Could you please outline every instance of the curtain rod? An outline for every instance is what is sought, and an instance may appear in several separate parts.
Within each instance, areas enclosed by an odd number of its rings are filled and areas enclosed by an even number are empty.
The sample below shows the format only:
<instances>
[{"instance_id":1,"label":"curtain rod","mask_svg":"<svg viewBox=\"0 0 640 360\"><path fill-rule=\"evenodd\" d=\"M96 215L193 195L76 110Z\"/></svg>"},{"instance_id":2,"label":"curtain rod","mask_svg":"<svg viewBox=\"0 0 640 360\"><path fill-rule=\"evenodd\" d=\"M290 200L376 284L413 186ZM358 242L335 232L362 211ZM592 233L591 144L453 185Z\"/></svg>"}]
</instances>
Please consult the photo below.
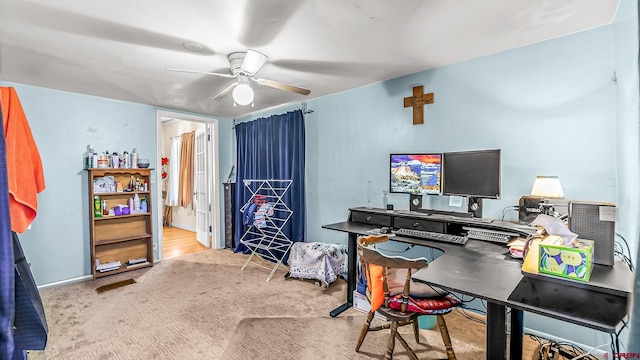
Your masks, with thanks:
<instances>
[{"instance_id":1,"label":"curtain rod","mask_svg":"<svg viewBox=\"0 0 640 360\"><path fill-rule=\"evenodd\" d=\"M314 110L311 110L307 108L307 104L306 102L302 102L301 107L301 111L302 109L303 114L309 114L314 112Z\"/></svg>"},{"instance_id":2,"label":"curtain rod","mask_svg":"<svg viewBox=\"0 0 640 360\"><path fill-rule=\"evenodd\" d=\"M168 139L172 140L176 138L181 138L182 136L183 135L188 133L190 132L185 132L181 134L176 136L171 137Z\"/></svg>"},{"instance_id":3,"label":"curtain rod","mask_svg":"<svg viewBox=\"0 0 640 360\"><path fill-rule=\"evenodd\" d=\"M301 110L303 114L309 114L314 112L314 110L308 109L307 104L306 102L303 102L302 101L300 110ZM238 123L237 118L232 118L233 122L232 129L236 129L235 128Z\"/></svg>"}]
</instances>

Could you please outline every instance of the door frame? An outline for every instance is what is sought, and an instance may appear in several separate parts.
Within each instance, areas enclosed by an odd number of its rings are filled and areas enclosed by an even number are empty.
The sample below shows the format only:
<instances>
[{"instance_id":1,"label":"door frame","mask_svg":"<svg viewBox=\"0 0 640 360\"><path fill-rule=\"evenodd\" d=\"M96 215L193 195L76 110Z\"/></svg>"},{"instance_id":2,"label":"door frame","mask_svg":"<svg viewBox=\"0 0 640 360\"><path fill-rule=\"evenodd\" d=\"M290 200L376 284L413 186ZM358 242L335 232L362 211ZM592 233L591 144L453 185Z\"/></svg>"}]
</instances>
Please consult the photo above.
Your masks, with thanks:
<instances>
[{"instance_id":1,"label":"door frame","mask_svg":"<svg viewBox=\"0 0 640 360\"><path fill-rule=\"evenodd\" d=\"M206 141L207 147L207 153L213 156L207 156L208 176L208 182L209 201L210 207L209 220L212 230L209 234L211 238L211 248L216 249L220 249L224 246L221 241L220 200L220 191L221 187L219 171L219 153L218 144L219 134L218 119L202 116L182 113L165 110L156 110L156 163L160 168L162 153L161 145L162 127L162 121L175 120L198 122L207 124L206 134L210 137L210 141ZM163 235L162 228L164 212L160 210L160 205L163 204L162 191L159 186L162 182L162 173L158 167L154 177L155 181L157 208L157 217L156 221L158 230L156 233L157 255L155 259L159 261L163 259Z\"/></svg>"},{"instance_id":2,"label":"door frame","mask_svg":"<svg viewBox=\"0 0 640 360\"><path fill-rule=\"evenodd\" d=\"M208 126L205 126L203 130L198 129L195 133L194 169L194 203L194 207L196 222L195 230L196 234L196 240L206 247L211 249L211 238L209 229L214 225L210 223L211 219L209 219L211 211L211 206L210 199L206 199L206 195L211 193L210 184L210 168L208 160L209 156L209 146L207 138L208 132ZM201 202L200 193L202 193L207 201L203 209L200 208ZM204 171L204 177L201 189L200 184L199 170ZM200 168L199 153L201 150L204 161L202 165L203 169ZM204 212L204 224L200 224L200 213ZM202 136L203 147L199 149L199 137ZM203 226L203 232L200 231Z\"/></svg>"}]
</instances>

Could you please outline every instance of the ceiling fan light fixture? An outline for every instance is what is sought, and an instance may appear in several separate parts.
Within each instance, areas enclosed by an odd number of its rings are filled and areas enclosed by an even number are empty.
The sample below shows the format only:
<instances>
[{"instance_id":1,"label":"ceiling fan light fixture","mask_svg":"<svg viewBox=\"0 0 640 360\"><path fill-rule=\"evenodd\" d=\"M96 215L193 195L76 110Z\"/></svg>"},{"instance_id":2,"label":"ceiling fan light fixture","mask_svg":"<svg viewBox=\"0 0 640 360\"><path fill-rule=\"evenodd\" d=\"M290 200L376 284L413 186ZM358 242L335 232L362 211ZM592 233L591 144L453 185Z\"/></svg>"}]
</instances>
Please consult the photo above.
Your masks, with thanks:
<instances>
[{"instance_id":1,"label":"ceiling fan light fixture","mask_svg":"<svg viewBox=\"0 0 640 360\"><path fill-rule=\"evenodd\" d=\"M254 93L251 87L248 83L239 83L234 89L232 93L233 98L236 104L244 106L252 103L254 99Z\"/></svg>"},{"instance_id":2,"label":"ceiling fan light fixture","mask_svg":"<svg viewBox=\"0 0 640 360\"><path fill-rule=\"evenodd\" d=\"M266 62L268 58L267 56L261 53L254 50L248 50L245 55L244 59L241 66L244 71L250 74L255 74Z\"/></svg>"}]
</instances>

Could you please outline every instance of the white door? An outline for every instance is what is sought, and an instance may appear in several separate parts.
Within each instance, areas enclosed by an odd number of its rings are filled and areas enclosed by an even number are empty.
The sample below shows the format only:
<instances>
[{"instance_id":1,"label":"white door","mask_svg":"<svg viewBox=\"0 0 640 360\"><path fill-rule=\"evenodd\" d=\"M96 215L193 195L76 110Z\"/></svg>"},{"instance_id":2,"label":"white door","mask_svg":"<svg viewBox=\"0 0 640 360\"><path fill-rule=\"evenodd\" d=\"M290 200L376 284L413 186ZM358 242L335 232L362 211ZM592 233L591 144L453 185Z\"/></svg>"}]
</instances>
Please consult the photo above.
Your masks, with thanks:
<instances>
[{"instance_id":1,"label":"white door","mask_svg":"<svg viewBox=\"0 0 640 360\"><path fill-rule=\"evenodd\" d=\"M202 130L196 131L195 152L195 189L196 233L197 240L205 246L209 247L209 232L208 215L209 209L207 171L206 133Z\"/></svg>"}]
</instances>

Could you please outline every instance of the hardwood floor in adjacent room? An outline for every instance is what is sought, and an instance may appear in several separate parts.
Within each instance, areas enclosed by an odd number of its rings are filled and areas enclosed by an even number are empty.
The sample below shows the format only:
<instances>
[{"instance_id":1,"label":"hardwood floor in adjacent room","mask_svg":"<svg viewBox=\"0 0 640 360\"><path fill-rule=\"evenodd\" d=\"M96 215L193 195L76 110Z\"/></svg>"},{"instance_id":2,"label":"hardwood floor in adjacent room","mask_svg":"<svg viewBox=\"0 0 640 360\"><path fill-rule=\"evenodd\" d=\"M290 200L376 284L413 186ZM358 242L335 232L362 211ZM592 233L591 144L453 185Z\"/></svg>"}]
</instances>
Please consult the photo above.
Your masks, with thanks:
<instances>
[{"instance_id":1,"label":"hardwood floor in adjacent room","mask_svg":"<svg viewBox=\"0 0 640 360\"><path fill-rule=\"evenodd\" d=\"M174 227L163 227L163 258L165 259L181 255L199 252L208 248L197 241L195 232L190 231Z\"/></svg>"}]
</instances>

